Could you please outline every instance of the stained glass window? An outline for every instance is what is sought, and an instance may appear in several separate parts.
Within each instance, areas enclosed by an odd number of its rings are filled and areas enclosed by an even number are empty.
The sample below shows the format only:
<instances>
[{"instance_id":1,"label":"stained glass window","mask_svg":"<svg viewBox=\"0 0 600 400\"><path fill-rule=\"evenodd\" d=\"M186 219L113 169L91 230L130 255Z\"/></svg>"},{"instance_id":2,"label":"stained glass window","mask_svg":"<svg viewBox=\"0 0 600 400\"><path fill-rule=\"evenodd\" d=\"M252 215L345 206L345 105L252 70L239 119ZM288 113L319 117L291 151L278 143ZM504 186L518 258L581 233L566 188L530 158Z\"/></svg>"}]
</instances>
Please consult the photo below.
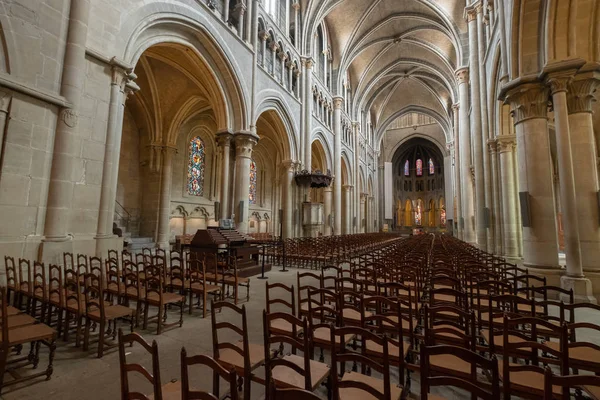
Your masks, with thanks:
<instances>
[{"instance_id":1,"label":"stained glass window","mask_svg":"<svg viewBox=\"0 0 600 400\"><path fill-rule=\"evenodd\" d=\"M250 169L249 176L250 174L249 195L249 204L253 205L256 204L257 200L257 170L256 163L252 159L250 165Z\"/></svg>"},{"instance_id":2,"label":"stained glass window","mask_svg":"<svg viewBox=\"0 0 600 400\"><path fill-rule=\"evenodd\" d=\"M408 160L405 162L404 171L404 175L406 176L410 176L410 163Z\"/></svg>"},{"instance_id":3,"label":"stained glass window","mask_svg":"<svg viewBox=\"0 0 600 400\"><path fill-rule=\"evenodd\" d=\"M429 167L429 173L430 175L434 175L435 173L435 168L433 160L430 158L428 163Z\"/></svg>"},{"instance_id":4,"label":"stained glass window","mask_svg":"<svg viewBox=\"0 0 600 400\"><path fill-rule=\"evenodd\" d=\"M189 149L188 176L188 194L195 196L203 196L203 191L205 172L205 145L202 139L198 136L191 139Z\"/></svg>"},{"instance_id":5,"label":"stained glass window","mask_svg":"<svg viewBox=\"0 0 600 400\"><path fill-rule=\"evenodd\" d=\"M416 226L421 226L422 224L422 212L420 203L417 207L417 210L415 214L415 222Z\"/></svg>"},{"instance_id":6,"label":"stained glass window","mask_svg":"<svg viewBox=\"0 0 600 400\"><path fill-rule=\"evenodd\" d=\"M445 209L442 209L440 213L440 220L442 227L446 227L446 213Z\"/></svg>"},{"instance_id":7,"label":"stained glass window","mask_svg":"<svg viewBox=\"0 0 600 400\"><path fill-rule=\"evenodd\" d=\"M421 159L417 159L416 164L416 176L423 176L423 162Z\"/></svg>"}]
</instances>

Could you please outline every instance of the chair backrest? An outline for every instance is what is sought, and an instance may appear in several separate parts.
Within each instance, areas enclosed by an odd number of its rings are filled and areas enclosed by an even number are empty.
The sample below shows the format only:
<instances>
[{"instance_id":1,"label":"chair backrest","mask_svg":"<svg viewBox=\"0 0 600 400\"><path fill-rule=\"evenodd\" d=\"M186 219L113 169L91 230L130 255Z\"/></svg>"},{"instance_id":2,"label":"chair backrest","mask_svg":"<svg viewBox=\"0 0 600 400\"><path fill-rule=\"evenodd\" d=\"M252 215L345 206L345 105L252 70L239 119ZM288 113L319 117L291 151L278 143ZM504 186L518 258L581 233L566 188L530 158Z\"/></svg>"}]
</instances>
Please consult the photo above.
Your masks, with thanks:
<instances>
[{"instance_id":1,"label":"chair backrest","mask_svg":"<svg viewBox=\"0 0 600 400\"><path fill-rule=\"evenodd\" d=\"M424 331L425 343L431 346L438 344L451 344L460 345L471 350L475 350L477 342L476 319L473 311L469 312L451 305L446 305L430 307L426 305L424 308Z\"/></svg>"},{"instance_id":2,"label":"chair backrest","mask_svg":"<svg viewBox=\"0 0 600 400\"><path fill-rule=\"evenodd\" d=\"M454 387L461 389L470 393L473 399L479 398L485 400L500 400L500 395L498 365L495 355L490 359L480 355L473 351L461 347L448 345L428 346L422 345L420 349L420 369L421 391L421 400L427 400L430 388L435 386ZM471 365L470 379L468 380L454 376L446 376L437 371L432 375L430 364L430 357L438 355L452 355ZM488 382L484 385L477 379L479 367L490 374L491 387L489 391L483 388L488 386Z\"/></svg>"},{"instance_id":3,"label":"chair backrest","mask_svg":"<svg viewBox=\"0 0 600 400\"><path fill-rule=\"evenodd\" d=\"M571 399L570 389L574 389L586 391L593 391L594 398L597 398L598 394L600 394L600 376L590 375L572 375L562 376L554 375L550 367L546 367L544 377L544 396L543 400L552 400L557 399L553 389L554 386L562 388L561 400L567 400ZM592 395L592 392L587 394Z\"/></svg>"},{"instance_id":4,"label":"chair backrest","mask_svg":"<svg viewBox=\"0 0 600 400\"><path fill-rule=\"evenodd\" d=\"M204 366L208 367L213 371L213 375L215 379L221 378L225 380L229 383L229 397L233 400L238 400L237 383L237 375L234 369L229 371L219 364L216 360L209 356L203 355L188 356L184 346L181 351L181 378L182 400L220 400L219 389L218 385L214 386L211 393L203 391L195 391L190 389L189 372L189 367L194 366Z\"/></svg>"},{"instance_id":5,"label":"chair backrest","mask_svg":"<svg viewBox=\"0 0 600 400\"><path fill-rule=\"evenodd\" d=\"M104 289L104 283L102 278L93 273L89 273L84 276L84 286L85 304L87 312L94 309L99 309L101 321L105 319Z\"/></svg>"},{"instance_id":6,"label":"chair backrest","mask_svg":"<svg viewBox=\"0 0 600 400\"><path fill-rule=\"evenodd\" d=\"M73 253L69 252L64 252L63 255L63 267L66 269L73 269L75 265Z\"/></svg>"},{"instance_id":7,"label":"chair backrest","mask_svg":"<svg viewBox=\"0 0 600 400\"><path fill-rule=\"evenodd\" d=\"M287 308L286 312L288 312L294 316L297 316L296 312L295 293L293 284L291 287L279 282L271 284L267 281L265 286L266 288L266 313L272 313L271 306L279 304ZM277 296L272 296L271 291L278 291ZM288 298L289 300L284 299L284 296Z\"/></svg>"},{"instance_id":8,"label":"chair backrest","mask_svg":"<svg viewBox=\"0 0 600 400\"><path fill-rule=\"evenodd\" d=\"M213 356L216 360L220 358L220 351L226 349L232 350L242 356L244 361L244 371L250 371L250 362L247 319L245 306L240 307L225 301L221 301L217 302L211 301L211 316L213 340ZM217 308L221 311L224 309L231 311L241 319L241 328L230 322L217 322L216 313ZM242 343L242 347L236 346L234 340L230 342L219 342L219 332L225 330L229 330L240 336Z\"/></svg>"},{"instance_id":9,"label":"chair backrest","mask_svg":"<svg viewBox=\"0 0 600 400\"><path fill-rule=\"evenodd\" d=\"M139 334L135 333L124 335L120 328L118 333L119 351L119 357L121 384L121 396L122 400L150 400L150 397L138 392L130 392L128 374L131 372L136 372L146 379L153 387L153 400L162 400L158 346L154 339L151 345L145 341ZM152 360L151 373L143 366L139 364L128 364L126 359L125 344L129 343L133 344L134 342L142 346L151 356Z\"/></svg>"},{"instance_id":10,"label":"chair backrest","mask_svg":"<svg viewBox=\"0 0 600 400\"><path fill-rule=\"evenodd\" d=\"M310 288L317 289L322 287L322 275L318 275L314 273L310 272L297 272L297 280L298 314L295 315L302 315L303 310L302 307L305 303L306 305L304 312L306 312L308 308L309 297L308 299L308 291ZM309 283L305 281L311 281Z\"/></svg>"},{"instance_id":11,"label":"chair backrest","mask_svg":"<svg viewBox=\"0 0 600 400\"><path fill-rule=\"evenodd\" d=\"M122 272L117 259L113 258L110 258L105 260L106 289L118 294L119 296L123 295L122 290L121 282L124 276Z\"/></svg>"},{"instance_id":12,"label":"chair backrest","mask_svg":"<svg viewBox=\"0 0 600 400\"><path fill-rule=\"evenodd\" d=\"M89 257L89 269L90 273L92 273L98 276L102 276L100 275L103 274L103 265L101 257L97 257L93 256L95 257Z\"/></svg>"},{"instance_id":13,"label":"chair backrest","mask_svg":"<svg viewBox=\"0 0 600 400\"><path fill-rule=\"evenodd\" d=\"M49 267L48 274L49 278L48 283L48 299L52 302L59 305L63 309L65 302L64 292L65 294L64 285L63 272L63 268L55 264L50 264Z\"/></svg>"},{"instance_id":14,"label":"chair backrest","mask_svg":"<svg viewBox=\"0 0 600 400\"><path fill-rule=\"evenodd\" d=\"M146 265L144 269L144 288L145 296L147 301L152 298L154 300L158 300L158 307L162 308L164 300L163 296L164 290L164 285L163 270L161 267L152 265Z\"/></svg>"},{"instance_id":15,"label":"chair backrest","mask_svg":"<svg viewBox=\"0 0 600 400\"><path fill-rule=\"evenodd\" d=\"M5 256L5 274L8 288L12 288L14 289L19 287L19 277L17 273L17 270L14 257L9 256Z\"/></svg>"},{"instance_id":16,"label":"chair backrest","mask_svg":"<svg viewBox=\"0 0 600 400\"><path fill-rule=\"evenodd\" d=\"M263 328L264 340L265 362L265 369L266 381L269 382L271 377L271 372L275 367L280 366L290 368L304 378L306 391L312 389L312 381L310 365L310 350L308 328L308 324L306 318L302 320L288 313L269 313L265 309L263 312ZM271 346L274 344L282 344L284 343L290 345L292 349L292 353L295 354L297 350L302 351L304 362L302 366L296 364L284 358L275 357L271 358ZM283 320L292 325L292 335L277 334L271 330L271 323L276 320ZM298 336L298 327L302 327L305 334L301 340Z\"/></svg>"},{"instance_id":17,"label":"chair backrest","mask_svg":"<svg viewBox=\"0 0 600 400\"><path fill-rule=\"evenodd\" d=\"M8 351L9 346L9 342L8 337L9 339L8 312L8 300L6 288L0 285L0 298L1 304L0 308L3 314L0 316L1 326L2 339L0 342L0 346L2 349L2 351Z\"/></svg>"},{"instance_id":18,"label":"chair backrest","mask_svg":"<svg viewBox=\"0 0 600 400\"><path fill-rule=\"evenodd\" d=\"M335 344L331 354L331 373L334 398L339 398L339 390L343 388L354 388L364 391L379 400L391 400L388 340L387 336L381 337L363 328L351 327L333 327L331 330L331 343ZM338 363L340 363L340 372L342 376L345 372L345 363L352 363L361 364L361 370L363 374L369 368L380 373L383 377L383 392L363 382L356 380L341 380L338 371ZM382 348L381 360L376 361L367 356L366 350L369 340ZM361 340L360 352L356 352L348 349L345 342L345 337L359 336ZM339 341L339 346L336 342L336 336L340 337Z\"/></svg>"},{"instance_id":19,"label":"chair backrest","mask_svg":"<svg viewBox=\"0 0 600 400\"><path fill-rule=\"evenodd\" d=\"M19 261L18 274L19 272L19 287L21 291L31 294L33 290L33 271L31 266L31 262L27 259L20 258Z\"/></svg>"},{"instance_id":20,"label":"chair backrest","mask_svg":"<svg viewBox=\"0 0 600 400\"><path fill-rule=\"evenodd\" d=\"M567 325L557 326L545 320L534 317L522 317L510 318L505 314L503 326L503 376L510 376L510 371L526 371L544 374L544 368L540 364L552 363L560 366L561 375L568 375L569 371L568 340L568 334ZM540 327L547 331L552 332L554 337L559 337L558 349L539 342L538 332ZM527 365L513 364L508 360L516 358L526 359ZM504 393L511 394L510 380L504 380L503 385ZM527 329L523 329L526 325Z\"/></svg>"},{"instance_id":21,"label":"chair backrest","mask_svg":"<svg viewBox=\"0 0 600 400\"><path fill-rule=\"evenodd\" d=\"M33 267L33 291L36 296L41 296L44 301L47 300L47 292L46 288L47 283L46 276L46 269L44 264L34 260Z\"/></svg>"}]
</instances>

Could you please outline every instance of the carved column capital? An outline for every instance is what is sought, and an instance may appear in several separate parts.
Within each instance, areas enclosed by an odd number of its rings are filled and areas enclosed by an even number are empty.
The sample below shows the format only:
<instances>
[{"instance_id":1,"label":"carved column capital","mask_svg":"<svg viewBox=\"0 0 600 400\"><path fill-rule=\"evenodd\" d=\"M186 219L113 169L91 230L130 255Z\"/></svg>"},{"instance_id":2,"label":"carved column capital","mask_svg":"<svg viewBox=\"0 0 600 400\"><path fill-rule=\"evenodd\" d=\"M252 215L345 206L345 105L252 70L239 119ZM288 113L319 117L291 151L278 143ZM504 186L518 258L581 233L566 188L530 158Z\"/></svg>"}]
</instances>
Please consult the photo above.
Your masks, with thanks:
<instances>
[{"instance_id":1,"label":"carved column capital","mask_svg":"<svg viewBox=\"0 0 600 400\"><path fill-rule=\"evenodd\" d=\"M216 135L216 140L219 147L223 147L230 146L233 139L233 135L230 131L226 130L224 131L218 132Z\"/></svg>"},{"instance_id":2,"label":"carved column capital","mask_svg":"<svg viewBox=\"0 0 600 400\"><path fill-rule=\"evenodd\" d=\"M571 82L569 87L569 91L567 95L569 114L582 113L591 113L593 104L596 100L594 94L600 85L600 72L590 73L577 75Z\"/></svg>"},{"instance_id":3,"label":"carved column capital","mask_svg":"<svg viewBox=\"0 0 600 400\"><path fill-rule=\"evenodd\" d=\"M4 113L4 114L8 113L8 109L12 98L12 93L11 91L4 88L0 87L0 112Z\"/></svg>"},{"instance_id":4,"label":"carved column capital","mask_svg":"<svg viewBox=\"0 0 600 400\"><path fill-rule=\"evenodd\" d=\"M516 147L516 136L514 135L502 135L497 137L496 142L497 140L497 148L499 153L513 152Z\"/></svg>"},{"instance_id":5,"label":"carved column capital","mask_svg":"<svg viewBox=\"0 0 600 400\"><path fill-rule=\"evenodd\" d=\"M518 86L509 90L505 98L509 102L515 125L530 119L539 118L547 118L548 111L549 89L545 84L539 83L527 83Z\"/></svg>"},{"instance_id":6,"label":"carved column capital","mask_svg":"<svg viewBox=\"0 0 600 400\"><path fill-rule=\"evenodd\" d=\"M344 98L340 96L337 96L333 97L333 105L334 109L341 109L344 101Z\"/></svg>"},{"instance_id":7,"label":"carved column capital","mask_svg":"<svg viewBox=\"0 0 600 400\"><path fill-rule=\"evenodd\" d=\"M235 134L234 138L236 149L236 157L242 157L251 158L253 150L260 138L251 132L247 131L242 131Z\"/></svg>"},{"instance_id":8,"label":"carved column capital","mask_svg":"<svg viewBox=\"0 0 600 400\"><path fill-rule=\"evenodd\" d=\"M498 147L498 143L496 139L489 139L487 143L488 145L489 152L493 155L497 153Z\"/></svg>"},{"instance_id":9,"label":"carved column capital","mask_svg":"<svg viewBox=\"0 0 600 400\"><path fill-rule=\"evenodd\" d=\"M546 78L546 82L550 89L552 95L562 92L568 92L569 86L573 78L572 74L565 73L563 74L556 74L550 75Z\"/></svg>"},{"instance_id":10,"label":"carved column capital","mask_svg":"<svg viewBox=\"0 0 600 400\"><path fill-rule=\"evenodd\" d=\"M455 71L455 74L456 80L459 85L462 84L467 83L468 85L469 79L469 69L468 67L464 67L459 69Z\"/></svg>"}]
</instances>

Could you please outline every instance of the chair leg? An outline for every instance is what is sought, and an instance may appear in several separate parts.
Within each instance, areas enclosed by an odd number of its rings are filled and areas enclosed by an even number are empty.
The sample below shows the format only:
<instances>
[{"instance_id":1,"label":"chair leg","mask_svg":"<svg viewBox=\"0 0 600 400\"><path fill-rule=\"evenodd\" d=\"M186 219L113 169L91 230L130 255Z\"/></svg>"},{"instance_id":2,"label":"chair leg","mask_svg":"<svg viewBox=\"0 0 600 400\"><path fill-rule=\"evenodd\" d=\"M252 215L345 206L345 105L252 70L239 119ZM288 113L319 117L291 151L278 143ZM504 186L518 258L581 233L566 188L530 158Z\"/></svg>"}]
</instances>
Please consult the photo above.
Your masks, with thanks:
<instances>
[{"instance_id":1,"label":"chair leg","mask_svg":"<svg viewBox=\"0 0 600 400\"><path fill-rule=\"evenodd\" d=\"M53 372L53 362L55 354L56 346L56 341L53 337L49 345L49 363L46 372L46 380L50 380Z\"/></svg>"},{"instance_id":2,"label":"chair leg","mask_svg":"<svg viewBox=\"0 0 600 400\"><path fill-rule=\"evenodd\" d=\"M189 300L189 315L192 315L193 309L193 293L190 289Z\"/></svg>"},{"instance_id":3,"label":"chair leg","mask_svg":"<svg viewBox=\"0 0 600 400\"><path fill-rule=\"evenodd\" d=\"M101 320L99 325L100 327L99 331L98 350L98 358L102 358L103 357L105 334L105 321ZM109 324L110 326L110 322L109 320Z\"/></svg>"},{"instance_id":4,"label":"chair leg","mask_svg":"<svg viewBox=\"0 0 600 400\"><path fill-rule=\"evenodd\" d=\"M147 328L148 319L148 315L149 307L150 307L149 303L146 303L144 309L144 314L143 329L146 330Z\"/></svg>"},{"instance_id":5,"label":"chair leg","mask_svg":"<svg viewBox=\"0 0 600 400\"><path fill-rule=\"evenodd\" d=\"M84 331L84 337L83 350L86 351L88 350L89 346L89 336L91 327L91 323L90 319L86 317L86 319Z\"/></svg>"},{"instance_id":6,"label":"chair leg","mask_svg":"<svg viewBox=\"0 0 600 400\"><path fill-rule=\"evenodd\" d=\"M4 349L0 350L0 394L3 386L3 382L7 363L8 351L9 349L4 350Z\"/></svg>"},{"instance_id":7,"label":"chair leg","mask_svg":"<svg viewBox=\"0 0 600 400\"><path fill-rule=\"evenodd\" d=\"M82 324L82 320L84 317L80 315L77 315L76 334L76 347L79 347L81 344L81 336ZM87 322L87 317L86 320Z\"/></svg>"},{"instance_id":8,"label":"chair leg","mask_svg":"<svg viewBox=\"0 0 600 400\"><path fill-rule=\"evenodd\" d=\"M59 307L56 307L57 313L57 325L58 337L60 337L62 333L63 325L63 320L62 322L63 316L63 312L64 310Z\"/></svg>"},{"instance_id":9,"label":"chair leg","mask_svg":"<svg viewBox=\"0 0 600 400\"><path fill-rule=\"evenodd\" d=\"M67 310L66 312L64 324L63 340L66 341L68 341L69 333L69 325L71 317L71 313Z\"/></svg>"},{"instance_id":10,"label":"chair leg","mask_svg":"<svg viewBox=\"0 0 600 400\"><path fill-rule=\"evenodd\" d=\"M250 399L251 393L251 378L252 374L250 373L246 373L246 375L244 378L244 399Z\"/></svg>"},{"instance_id":11,"label":"chair leg","mask_svg":"<svg viewBox=\"0 0 600 400\"><path fill-rule=\"evenodd\" d=\"M159 335L162 333L163 317L163 313L166 313L166 309L164 310L163 311L163 307L159 305L158 307L157 324L157 335Z\"/></svg>"}]
</instances>

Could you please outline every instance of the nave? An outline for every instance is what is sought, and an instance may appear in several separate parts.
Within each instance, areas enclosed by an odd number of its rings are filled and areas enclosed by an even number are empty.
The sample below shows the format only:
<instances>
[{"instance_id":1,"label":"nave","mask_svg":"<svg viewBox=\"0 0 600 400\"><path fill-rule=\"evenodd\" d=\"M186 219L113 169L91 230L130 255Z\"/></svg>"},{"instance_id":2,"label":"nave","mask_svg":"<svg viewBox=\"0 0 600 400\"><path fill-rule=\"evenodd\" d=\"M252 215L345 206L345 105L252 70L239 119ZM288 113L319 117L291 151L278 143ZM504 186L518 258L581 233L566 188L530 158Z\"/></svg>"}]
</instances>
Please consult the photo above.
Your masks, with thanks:
<instances>
[{"instance_id":1,"label":"nave","mask_svg":"<svg viewBox=\"0 0 600 400\"><path fill-rule=\"evenodd\" d=\"M278 360L295 359L298 373L302 368L302 359L311 366L311 387L319 399L328 398L328 389L319 383L328 381L334 398L368 398L365 391L345 387L353 382L366 382L377 388L382 381L390 380L390 391L377 398L388 399L409 396L413 398L467 398L465 391L447 386L476 382L483 398L499 398L507 393L515 398L543 398L544 388L544 366L555 375L599 373L600 308L587 304L574 305L556 301L557 294L568 301L572 293L545 285L543 280L448 236L419 236L405 239L383 234L387 245L336 259L337 265L304 264L305 268L273 269L265 282L253 278L247 301L242 290L238 304L246 312L248 348L247 357L252 373L246 371L241 357L233 357L227 343L237 344L240 336L224 330L223 321L242 328L242 317L235 312L235 300L229 299L219 307L209 305L208 315L183 313L183 327L156 333L155 329L135 328L144 340L157 343L163 399L180 398L183 379L180 361L183 346L188 357L198 355L215 357L226 370L234 365L237 374L246 378L239 398L262 399L266 393L264 383L269 366L276 386L297 385L309 384ZM83 352L75 346L73 338L68 342L58 341L51 380L25 387L13 386L2 391L5 399L36 399L43 390L48 399L102 399L119 397L119 356L115 348L99 357L95 344ZM130 347L125 344L122 350L128 364L139 363L155 375L149 353L138 344ZM189 368L189 383L194 390L213 391L212 374L196 366ZM129 373L129 389L150 395L154 389L139 374ZM337 352L331 352L332 331L342 333L345 340L336 339ZM42 364L48 359L47 349L43 347L38 355ZM223 346L218 356L213 345L216 339ZM169 311L168 322L173 322L179 311ZM129 334L129 325L120 323L124 335ZM292 343L297 348L296 356L290 355ZM587 386L587 393L593 397L595 389ZM357 358L352 352L363 352L364 358ZM355 369L354 360L366 362ZM432 396L424 397L428 384ZM221 393L229 387L221 382ZM333 363L332 354L341 362ZM340 249L335 254L349 254ZM474 375L471 365L478 365ZM300 349L308 347L306 356ZM281 352L280 342L286 342Z\"/></svg>"}]
</instances>

